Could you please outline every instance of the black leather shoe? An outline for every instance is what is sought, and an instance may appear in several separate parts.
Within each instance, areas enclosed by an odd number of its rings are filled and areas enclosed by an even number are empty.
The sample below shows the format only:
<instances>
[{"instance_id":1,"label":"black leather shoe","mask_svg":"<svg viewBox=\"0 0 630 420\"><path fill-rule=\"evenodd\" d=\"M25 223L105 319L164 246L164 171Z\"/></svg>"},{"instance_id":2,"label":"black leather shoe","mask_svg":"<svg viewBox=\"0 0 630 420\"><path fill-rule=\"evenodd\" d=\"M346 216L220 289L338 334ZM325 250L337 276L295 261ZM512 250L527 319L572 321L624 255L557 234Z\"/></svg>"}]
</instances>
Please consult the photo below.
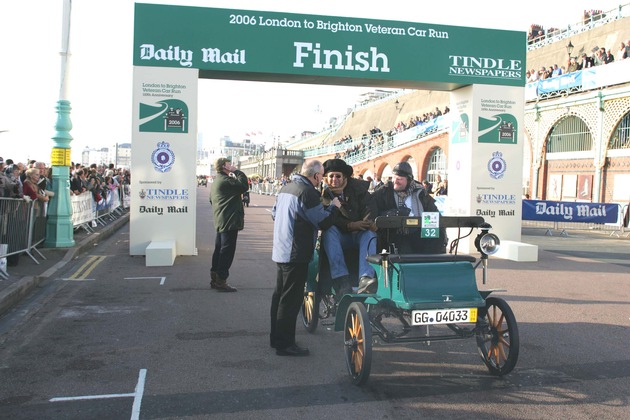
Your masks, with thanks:
<instances>
[{"instance_id":1,"label":"black leather shoe","mask_svg":"<svg viewBox=\"0 0 630 420\"><path fill-rule=\"evenodd\" d=\"M371 294L376 292L377 288L377 281L375 278L367 276L362 276L360 279L358 287L357 293L361 294L364 293Z\"/></svg>"},{"instance_id":2,"label":"black leather shoe","mask_svg":"<svg viewBox=\"0 0 630 420\"><path fill-rule=\"evenodd\" d=\"M300 347L296 344L293 345L282 349L276 349L276 354L280 356L308 356L310 352L307 348L304 348Z\"/></svg>"}]
</instances>

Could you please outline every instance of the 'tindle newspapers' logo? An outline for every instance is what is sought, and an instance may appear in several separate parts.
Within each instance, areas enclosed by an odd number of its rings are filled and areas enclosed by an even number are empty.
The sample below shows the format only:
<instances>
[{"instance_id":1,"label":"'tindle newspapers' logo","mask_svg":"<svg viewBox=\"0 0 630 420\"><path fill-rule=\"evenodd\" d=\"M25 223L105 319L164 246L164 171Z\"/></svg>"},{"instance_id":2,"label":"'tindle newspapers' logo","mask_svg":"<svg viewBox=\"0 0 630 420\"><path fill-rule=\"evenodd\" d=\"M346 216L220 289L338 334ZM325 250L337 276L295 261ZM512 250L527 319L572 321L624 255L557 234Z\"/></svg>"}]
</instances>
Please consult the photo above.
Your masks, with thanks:
<instances>
[{"instance_id":1,"label":"'tindle newspapers' logo","mask_svg":"<svg viewBox=\"0 0 630 420\"><path fill-rule=\"evenodd\" d=\"M449 71L448 75L505 79L522 79L523 69L521 60L515 60L499 59L484 57L472 57L452 55L448 57L450 61Z\"/></svg>"}]
</instances>

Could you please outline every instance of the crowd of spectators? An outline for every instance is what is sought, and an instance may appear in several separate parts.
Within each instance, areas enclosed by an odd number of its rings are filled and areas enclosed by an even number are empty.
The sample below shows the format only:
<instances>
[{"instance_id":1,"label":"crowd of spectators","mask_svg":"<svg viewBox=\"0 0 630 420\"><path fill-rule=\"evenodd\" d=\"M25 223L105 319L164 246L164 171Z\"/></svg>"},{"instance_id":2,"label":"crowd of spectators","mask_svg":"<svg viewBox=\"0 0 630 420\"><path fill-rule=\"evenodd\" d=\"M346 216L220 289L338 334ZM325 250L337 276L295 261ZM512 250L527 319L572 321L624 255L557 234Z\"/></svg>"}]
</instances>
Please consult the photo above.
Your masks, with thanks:
<instances>
[{"instance_id":1,"label":"crowd of spectators","mask_svg":"<svg viewBox=\"0 0 630 420\"><path fill-rule=\"evenodd\" d=\"M55 195L52 191L52 168L48 168L44 162L32 160L25 164L21 162L15 162L11 159L4 159L0 157L0 197L24 199L28 201L35 200L46 202ZM96 203L106 199L108 194L110 194L121 186L130 183L130 171L118 168L114 168L115 164L103 165L92 164L89 167L73 163L70 169L70 195L78 195L90 191Z\"/></svg>"},{"instance_id":2,"label":"crowd of spectators","mask_svg":"<svg viewBox=\"0 0 630 420\"><path fill-rule=\"evenodd\" d=\"M386 138L390 138L397 134L414 127L426 124L438 117L446 114L450 112L449 106L445 106L443 111L436 107L435 110L418 115L410 118L408 122L401 121L394 127L387 131L385 137L381 129L375 126L367 132L362 135L360 141L356 142L351 135L347 135L335 141L333 145L340 145L347 144L348 146L345 151L336 153L335 158L340 159L344 159L353 157L373 148L384 142Z\"/></svg>"},{"instance_id":3,"label":"crowd of spectators","mask_svg":"<svg viewBox=\"0 0 630 420\"><path fill-rule=\"evenodd\" d=\"M434 119L438 117L449 113L450 111L449 107L445 106L443 112L437 107L432 111L425 113L421 116L414 116L406 123L403 121L400 122L388 132L388 135L391 136L396 134L407 130L415 126L426 124L430 122Z\"/></svg>"},{"instance_id":4,"label":"crowd of spectators","mask_svg":"<svg viewBox=\"0 0 630 420\"><path fill-rule=\"evenodd\" d=\"M630 58L630 39L625 43L621 42L618 49L613 49L595 46L590 51L590 55L585 52L576 57L569 57L566 65L559 66L558 64L554 64L547 67L543 66L539 69L532 68L526 72L526 81L529 83L550 78L596 66L603 65ZM528 34L528 44L533 44L554 36L562 31L554 27L546 30L541 25L531 24ZM583 17L583 24L587 25L603 18L607 15L601 10L585 10Z\"/></svg>"},{"instance_id":5,"label":"crowd of spectators","mask_svg":"<svg viewBox=\"0 0 630 420\"><path fill-rule=\"evenodd\" d=\"M545 30L543 26L536 24L531 24L528 33L527 41L529 45L537 43L544 40L546 38L550 38L561 33L563 30L553 27ZM604 18L607 15L601 10L584 10L582 23L586 25Z\"/></svg>"},{"instance_id":6,"label":"crowd of spectators","mask_svg":"<svg viewBox=\"0 0 630 420\"><path fill-rule=\"evenodd\" d=\"M566 66L560 67L556 64L546 67L542 66L538 71L533 68L526 72L526 79L528 83L534 82L589 68L602 65L610 64L616 60L618 61L630 58L630 39L627 43L621 42L618 50L614 52L610 49L607 50L603 47L596 47L592 48L590 56L583 52L580 57L570 57Z\"/></svg>"},{"instance_id":7,"label":"crowd of spectators","mask_svg":"<svg viewBox=\"0 0 630 420\"><path fill-rule=\"evenodd\" d=\"M130 184L130 172L124 169L118 168L112 163L108 165L102 165L92 164L88 166L77 164L72 164L70 180L70 193L74 195L79 195L89 191L97 204L107 199L108 195L118 191L122 186Z\"/></svg>"},{"instance_id":8,"label":"crowd of spectators","mask_svg":"<svg viewBox=\"0 0 630 420\"><path fill-rule=\"evenodd\" d=\"M52 196L50 178L50 174L46 167L45 163L33 160L25 164L21 162L15 162L11 159L4 159L0 156L0 197L5 198L23 198L28 201L33 200L37 200L45 202Z\"/></svg>"}]
</instances>

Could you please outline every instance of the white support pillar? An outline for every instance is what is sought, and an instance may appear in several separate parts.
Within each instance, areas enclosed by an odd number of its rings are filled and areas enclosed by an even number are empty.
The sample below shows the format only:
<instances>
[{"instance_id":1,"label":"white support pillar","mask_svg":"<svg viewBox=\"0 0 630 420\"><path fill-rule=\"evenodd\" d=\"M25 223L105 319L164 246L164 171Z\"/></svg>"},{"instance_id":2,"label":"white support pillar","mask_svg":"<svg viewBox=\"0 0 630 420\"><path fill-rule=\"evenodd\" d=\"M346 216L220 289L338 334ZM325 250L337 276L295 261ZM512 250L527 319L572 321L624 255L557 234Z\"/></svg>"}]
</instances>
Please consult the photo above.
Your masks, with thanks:
<instances>
[{"instance_id":1,"label":"white support pillar","mask_svg":"<svg viewBox=\"0 0 630 420\"><path fill-rule=\"evenodd\" d=\"M134 67L133 98L133 117L131 170L133 174L131 186L130 228L130 255L147 255L147 265L169 265L173 253L180 255L197 255L196 242L196 169L198 69L190 69L151 67Z\"/></svg>"},{"instance_id":2,"label":"white support pillar","mask_svg":"<svg viewBox=\"0 0 630 420\"><path fill-rule=\"evenodd\" d=\"M492 231L509 244L509 251L502 257L523 261L537 261L537 247L534 251L530 245L521 244L522 196L521 187L524 143L525 139L523 132L524 100L523 88L482 85L473 85L451 92L451 106L453 118L449 148L449 195L446 204L446 214L481 216L493 227ZM460 247L464 252L474 251L474 234ZM521 252L519 244L528 249Z\"/></svg>"}]
</instances>

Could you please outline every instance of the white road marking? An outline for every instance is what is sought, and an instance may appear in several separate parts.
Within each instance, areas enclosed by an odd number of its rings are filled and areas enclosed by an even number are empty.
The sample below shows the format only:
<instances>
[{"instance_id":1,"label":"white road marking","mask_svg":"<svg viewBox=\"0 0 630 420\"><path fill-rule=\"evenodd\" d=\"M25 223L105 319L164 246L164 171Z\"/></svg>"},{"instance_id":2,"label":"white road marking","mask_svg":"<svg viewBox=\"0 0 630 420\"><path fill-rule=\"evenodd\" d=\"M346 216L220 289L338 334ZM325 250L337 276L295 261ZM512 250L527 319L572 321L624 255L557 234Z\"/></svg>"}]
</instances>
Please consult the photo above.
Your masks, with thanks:
<instances>
[{"instance_id":1,"label":"white road marking","mask_svg":"<svg viewBox=\"0 0 630 420\"><path fill-rule=\"evenodd\" d=\"M89 395L87 396L63 397L56 397L49 400L51 402L72 401L101 399L120 398L125 398L134 397L131 420L138 420L140 416L140 410L145 386L147 369L140 369L138 380L134 393L118 394Z\"/></svg>"},{"instance_id":2,"label":"white road marking","mask_svg":"<svg viewBox=\"0 0 630 420\"><path fill-rule=\"evenodd\" d=\"M66 281L72 281L76 282L89 281L93 281L96 279L91 279L73 278L62 278L59 280Z\"/></svg>"},{"instance_id":3,"label":"white road marking","mask_svg":"<svg viewBox=\"0 0 630 420\"><path fill-rule=\"evenodd\" d=\"M125 280L129 280L146 279L160 279L160 285L164 285L166 277L131 277L129 278L124 278Z\"/></svg>"},{"instance_id":4,"label":"white road marking","mask_svg":"<svg viewBox=\"0 0 630 420\"><path fill-rule=\"evenodd\" d=\"M126 394L113 394L93 395L87 396L65 397L59 397L53 398L49 400L50 402L71 401L85 400L102 399L118 398L129 397L134 397L136 393L130 393Z\"/></svg>"},{"instance_id":5,"label":"white road marking","mask_svg":"<svg viewBox=\"0 0 630 420\"><path fill-rule=\"evenodd\" d=\"M135 389L135 393L133 405L132 412L131 420L135 420L139 419L140 415L140 408L143 396L147 369L140 369L139 375L138 382Z\"/></svg>"}]
</instances>

